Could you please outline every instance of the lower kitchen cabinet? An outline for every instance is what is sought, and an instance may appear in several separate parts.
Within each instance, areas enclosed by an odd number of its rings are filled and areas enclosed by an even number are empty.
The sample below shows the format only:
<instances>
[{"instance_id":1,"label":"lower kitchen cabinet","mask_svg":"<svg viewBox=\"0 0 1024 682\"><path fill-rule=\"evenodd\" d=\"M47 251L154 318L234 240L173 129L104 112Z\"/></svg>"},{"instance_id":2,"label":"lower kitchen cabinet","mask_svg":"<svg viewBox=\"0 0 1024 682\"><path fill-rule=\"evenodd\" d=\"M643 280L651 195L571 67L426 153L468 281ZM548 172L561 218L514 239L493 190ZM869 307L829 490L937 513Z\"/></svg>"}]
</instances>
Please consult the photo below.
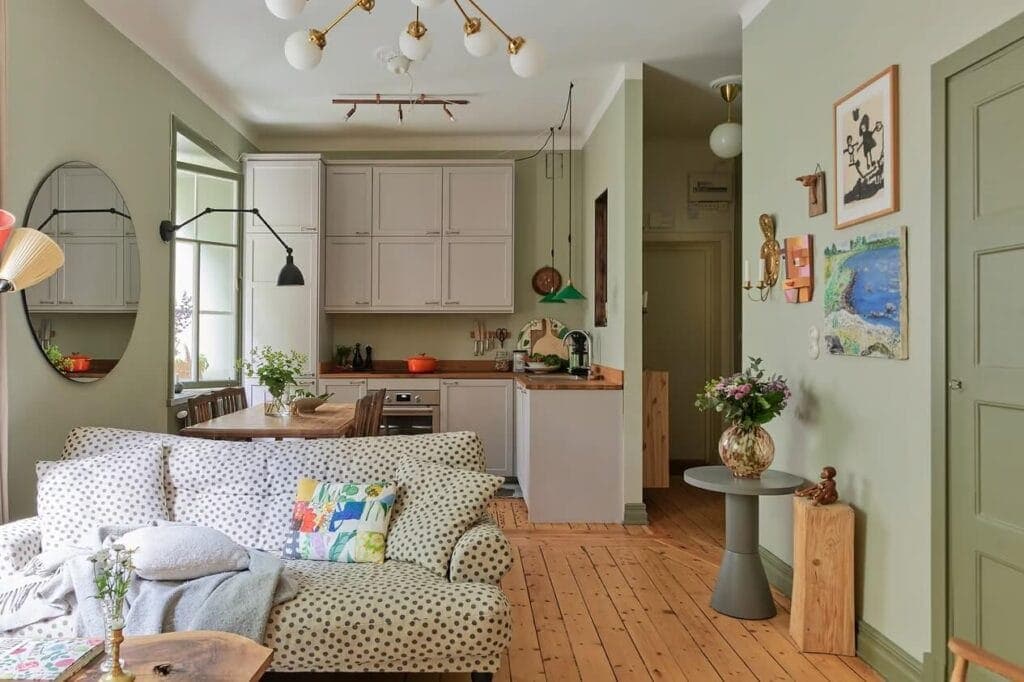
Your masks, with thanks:
<instances>
[{"instance_id":1,"label":"lower kitchen cabinet","mask_svg":"<svg viewBox=\"0 0 1024 682\"><path fill-rule=\"evenodd\" d=\"M441 409L442 431L474 431L482 439L488 472L493 474L507 477L516 475L514 454L515 450L514 384L512 380L499 379L491 380L474 379L470 380L441 380Z\"/></svg>"},{"instance_id":2,"label":"lower kitchen cabinet","mask_svg":"<svg viewBox=\"0 0 1024 682\"><path fill-rule=\"evenodd\" d=\"M532 523L622 523L624 510L623 491L622 392L615 390L529 390L516 385L516 470Z\"/></svg>"},{"instance_id":3,"label":"lower kitchen cabinet","mask_svg":"<svg viewBox=\"0 0 1024 682\"><path fill-rule=\"evenodd\" d=\"M333 394L328 400L329 403L351 404L356 402L361 398L365 396L367 392L367 381L364 379L360 380L352 379L322 379L318 381L317 394L331 393Z\"/></svg>"}]
</instances>

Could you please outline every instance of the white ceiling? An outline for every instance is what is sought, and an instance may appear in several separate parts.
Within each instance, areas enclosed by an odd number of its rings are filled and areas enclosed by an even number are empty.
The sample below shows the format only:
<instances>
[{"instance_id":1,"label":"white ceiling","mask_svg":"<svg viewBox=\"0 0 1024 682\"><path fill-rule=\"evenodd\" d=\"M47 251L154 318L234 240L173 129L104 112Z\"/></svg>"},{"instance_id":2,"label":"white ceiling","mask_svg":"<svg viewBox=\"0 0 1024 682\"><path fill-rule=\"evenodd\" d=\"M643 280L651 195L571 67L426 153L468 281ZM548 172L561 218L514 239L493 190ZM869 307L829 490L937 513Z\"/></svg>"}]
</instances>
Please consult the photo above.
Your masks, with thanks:
<instances>
[{"instance_id":1,"label":"white ceiling","mask_svg":"<svg viewBox=\"0 0 1024 682\"><path fill-rule=\"evenodd\" d=\"M329 34L324 59L315 71L295 72L283 58L283 42L292 31L309 26L322 27L348 5L348 0L311 0L299 19L283 22L269 13L262 0L86 0L96 11L169 70L259 146L280 147L292 143L316 141L339 148L390 148L419 139L428 146L493 148L530 147L561 114L568 82L576 81L576 130L584 133L596 119L623 64L649 63L657 77L645 99L649 115L661 134L702 134L724 113L706 84L714 77L740 71L740 12L745 0L477 0L507 31L540 41L547 52L547 64L540 76L523 80L512 73L502 52L481 60L468 55L462 45L462 19L452 2L422 13L421 18L435 37L434 47L428 59L413 66L413 93L470 94L471 105L454 110L458 120L454 125L436 109L407 111L404 125L399 128L394 107L361 107L351 121L344 123L345 106L330 104L332 96L370 93L403 94L409 91L408 79L390 75L373 55L379 46L396 47L398 34L413 17L414 6L406 0L379 0L371 15L357 10Z\"/></svg>"}]
</instances>

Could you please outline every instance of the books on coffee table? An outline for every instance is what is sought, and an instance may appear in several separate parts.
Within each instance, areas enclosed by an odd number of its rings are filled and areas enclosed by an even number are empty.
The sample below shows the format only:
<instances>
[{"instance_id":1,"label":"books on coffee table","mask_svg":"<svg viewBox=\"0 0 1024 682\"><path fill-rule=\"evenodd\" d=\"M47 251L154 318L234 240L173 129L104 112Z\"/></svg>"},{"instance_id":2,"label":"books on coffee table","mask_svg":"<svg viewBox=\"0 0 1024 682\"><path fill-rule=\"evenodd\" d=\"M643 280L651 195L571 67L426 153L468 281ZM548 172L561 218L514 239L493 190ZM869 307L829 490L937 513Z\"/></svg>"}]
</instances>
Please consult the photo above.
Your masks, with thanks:
<instances>
[{"instance_id":1,"label":"books on coffee table","mask_svg":"<svg viewBox=\"0 0 1024 682\"><path fill-rule=\"evenodd\" d=\"M102 639L93 638L40 639L18 638L0 638L0 682L14 681L63 682L87 665L98 654L103 651L104 643Z\"/></svg>"}]
</instances>

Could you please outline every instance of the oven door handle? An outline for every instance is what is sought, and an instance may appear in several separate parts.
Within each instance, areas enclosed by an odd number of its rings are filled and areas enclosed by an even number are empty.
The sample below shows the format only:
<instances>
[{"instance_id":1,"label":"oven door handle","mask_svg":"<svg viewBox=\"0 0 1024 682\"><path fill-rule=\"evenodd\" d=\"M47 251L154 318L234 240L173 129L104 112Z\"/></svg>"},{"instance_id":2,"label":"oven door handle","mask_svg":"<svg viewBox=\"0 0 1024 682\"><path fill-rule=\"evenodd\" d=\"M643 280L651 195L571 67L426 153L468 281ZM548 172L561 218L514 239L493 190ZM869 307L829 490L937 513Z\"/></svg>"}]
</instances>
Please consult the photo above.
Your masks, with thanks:
<instances>
[{"instance_id":1,"label":"oven door handle","mask_svg":"<svg viewBox=\"0 0 1024 682\"><path fill-rule=\"evenodd\" d=\"M382 412L386 415L404 416L415 415L430 414L439 409L439 406L419 405L385 405Z\"/></svg>"}]
</instances>

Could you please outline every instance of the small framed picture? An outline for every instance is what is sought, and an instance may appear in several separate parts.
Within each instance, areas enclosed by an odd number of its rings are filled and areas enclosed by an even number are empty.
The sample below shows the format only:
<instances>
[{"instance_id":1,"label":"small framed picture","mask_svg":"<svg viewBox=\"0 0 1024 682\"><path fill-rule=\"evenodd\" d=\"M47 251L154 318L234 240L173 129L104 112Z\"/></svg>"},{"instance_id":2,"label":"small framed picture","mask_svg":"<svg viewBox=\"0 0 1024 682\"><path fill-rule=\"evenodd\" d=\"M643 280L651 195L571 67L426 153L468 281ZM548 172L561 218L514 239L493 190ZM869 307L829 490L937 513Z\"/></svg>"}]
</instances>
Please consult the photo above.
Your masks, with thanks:
<instances>
[{"instance_id":1,"label":"small framed picture","mask_svg":"<svg viewBox=\"0 0 1024 682\"><path fill-rule=\"evenodd\" d=\"M898 100L898 65L892 65L837 101L834 106L834 129L836 230L870 220L899 210L899 123Z\"/></svg>"}]
</instances>

